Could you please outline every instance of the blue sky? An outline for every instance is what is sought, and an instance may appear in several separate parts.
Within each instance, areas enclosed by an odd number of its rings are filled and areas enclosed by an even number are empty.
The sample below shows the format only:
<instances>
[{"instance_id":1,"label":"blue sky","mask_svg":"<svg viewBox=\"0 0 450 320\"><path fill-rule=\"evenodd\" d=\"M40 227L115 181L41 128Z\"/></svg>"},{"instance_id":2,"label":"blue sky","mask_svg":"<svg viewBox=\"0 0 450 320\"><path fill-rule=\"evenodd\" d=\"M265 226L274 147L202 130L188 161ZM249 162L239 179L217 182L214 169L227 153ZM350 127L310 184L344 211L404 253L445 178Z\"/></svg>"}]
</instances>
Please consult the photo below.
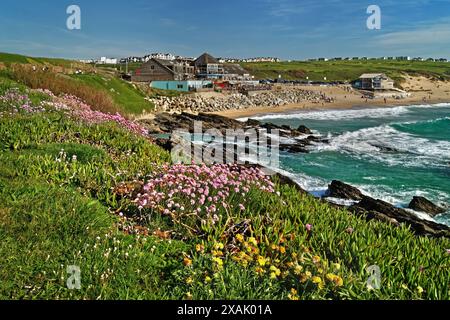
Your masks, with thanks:
<instances>
[{"instance_id":1,"label":"blue sky","mask_svg":"<svg viewBox=\"0 0 450 320\"><path fill-rule=\"evenodd\" d=\"M413 56L450 57L450 0L346 0L228 0L224 1L186 0L129 0L125 1L109 0L0 0L0 51L18 53L35 56L75 58L93 58L103 56L121 57L133 55L142 55L152 52L168 52L188 56L197 56L206 50L215 56L234 57L275 56L285 59L301 59L313 57L409 55ZM66 8L73 4L80 6L82 14L82 29L70 31L66 28ZM382 15L382 30L369 30L366 26L367 15L366 10L371 3L380 6Z\"/></svg>"}]
</instances>

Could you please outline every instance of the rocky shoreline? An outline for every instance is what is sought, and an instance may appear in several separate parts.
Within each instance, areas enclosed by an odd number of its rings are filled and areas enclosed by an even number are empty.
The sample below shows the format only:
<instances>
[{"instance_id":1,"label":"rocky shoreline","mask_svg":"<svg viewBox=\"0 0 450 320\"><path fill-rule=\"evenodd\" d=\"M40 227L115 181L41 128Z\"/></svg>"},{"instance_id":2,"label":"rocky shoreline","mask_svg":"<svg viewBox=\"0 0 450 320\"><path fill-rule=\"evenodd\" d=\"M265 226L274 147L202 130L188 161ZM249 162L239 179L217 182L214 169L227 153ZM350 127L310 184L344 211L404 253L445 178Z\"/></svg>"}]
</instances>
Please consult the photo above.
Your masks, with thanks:
<instances>
[{"instance_id":1,"label":"rocky shoreline","mask_svg":"<svg viewBox=\"0 0 450 320\"><path fill-rule=\"evenodd\" d=\"M292 104L298 104L304 102L315 103L319 104L324 103L330 103L334 100L322 93L296 88L285 88L280 90L276 90L256 92L252 94L246 95L239 93L226 94L221 97L206 97L199 95L184 95L176 97L158 97L149 99L155 106L156 112L189 112L193 113L202 112L216 112L228 110L240 110L258 107L271 106L277 107Z\"/></svg>"},{"instance_id":2,"label":"rocky shoreline","mask_svg":"<svg viewBox=\"0 0 450 320\"><path fill-rule=\"evenodd\" d=\"M404 224L408 225L415 234L420 236L443 237L450 238L450 227L432 221L421 219L412 212L405 209L400 208L381 200L372 198L363 194L360 190L352 186L339 181L333 181L329 186L328 190L323 199L326 199L330 197L343 199L352 201L354 204L348 207L348 210L356 215L365 217L368 220L376 220L388 223L397 226ZM435 216L438 210L442 214L445 210L435 205L428 200L422 197L415 197L409 205L409 209L422 212L427 214L431 217Z\"/></svg>"},{"instance_id":3,"label":"rocky shoreline","mask_svg":"<svg viewBox=\"0 0 450 320\"><path fill-rule=\"evenodd\" d=\"M156 115L154 119L140 121L152 134L166 134L170 135L173 131L181 129L187 132L194 133L194 121L201 121L203 130L216 129L224 133L230 129L236 130L241 129L245 130L252 129L266 129L269 133L273 130L279 130L281 140L289 138L289 143L280 143L280 150L295 153L309 153L308 147L317 142L328 143L325 139L315 136L311 130L304 126L294 129L287 126L279 126L271 124L266 124L253 120L242 122L222 116L202 113L197 115L184 112L177 114L161 113ZM341 207L356 215L361 216L368 220L377 220L397 226L408 225L417 236L444 237L450 238L450 227L432 221L421 219L412 212L395 206L384 201L366 196L361 191L354 187L339 181L333 181L329 186L328 190L322 199L331 205ZM424 198L416 196L411 202L409 208L413 210L427 213L431 217L445 211ZM299 192L308 193L291 179L280 174L276 174L282 184L288 184L294 186ZM166 150L171 151L174 143L168 138L156 138L155 142ZM338 205L328 201L329 197L348 200L353 204L349 206Z\"/></svg>"}]
</instances>

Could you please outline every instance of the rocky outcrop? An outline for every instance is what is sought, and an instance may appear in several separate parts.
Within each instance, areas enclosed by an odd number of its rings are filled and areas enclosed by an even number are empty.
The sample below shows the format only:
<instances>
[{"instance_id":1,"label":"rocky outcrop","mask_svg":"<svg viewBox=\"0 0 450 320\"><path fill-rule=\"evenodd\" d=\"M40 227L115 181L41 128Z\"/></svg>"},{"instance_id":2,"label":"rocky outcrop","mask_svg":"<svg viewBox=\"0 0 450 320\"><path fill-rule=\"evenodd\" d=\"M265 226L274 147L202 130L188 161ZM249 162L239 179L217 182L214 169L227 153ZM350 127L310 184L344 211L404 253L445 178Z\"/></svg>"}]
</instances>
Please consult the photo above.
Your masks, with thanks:
<instances>
[{"instance_id":1,"label":"rocky outcrop","mask_svg":"<svg viewBox=\"0 0 450 320\"><path fill-rule=\"evenodd\" d=\"M376 199L363 195L360 190L352 186L339 181L333 181L329 186L329 188L325 195L325 198L330 197L358 201L357 203L349 207L348 210L356 215L365 217L368 220L377 220L397 226L404 224L408 225L414 233L421 236L444 237L450 237L450 229L448 226L431 221L421 219L413 213L395 206L384 201ZM430 204L423 201L419 202L417 198L415 203Z\"/></svg>"},{"instance_id":2,"label":"rocky outcrop","mask_svg":"<svg viewBox=\"0 0 450 320\"><path fill-rule=\"evenodd\" d=\"M228 130L246 130L253 129L257 130L266 129L268 134L272 133L277 129L280 136L280 140L279 150L293 153L305 153L309 152L308 147L314 143L326 141L319 137L309 135L310 129L302 125L299 129L293 129L288 126L279 126L272 124L265 124L255 120L250 120L243 122L218 115L204 113L194 114L184 112L179 114L163 113L156 114L154 118L149 120L141 120L141 123L147 128L151 134L171 134L177 130L182 130L190 133L194 133L196 122L201 122L201 128L204 132L210 129L214 129L219 131L225 136ZM172 145L160 138L155 142L159 145L166 149ZM283 142L283 139L289 139L289 142Z\"/></svg>"},{"instance_id":3,"label":"rocky outcrop","mask_svg":"<svg viewBox=\"0 0 450 320\"><path fill-rule=\"evenodd\" d=\"M386 202L365 196L363 196L362 200L358 203L350 207L349 210L359 215L365 216L368 221L374 219L390 223L397 226L404 224L408 225L415 234L421 236L442 237L446 237L450 238L450 229L448 226L431 221L421 219L414 215L414 214L403 209L398 208Z\"/></svg>"},{"instance_id":4,"label":"rocky outcrop","mask_svg":"<svg viewBox=\"0 0 450 320\"><path fill-rule=\"evenodd\" d=\"M325 197L330 197L349 200L356 200L354 201L360 200L364 197L360 190L350 185L344 183L340 181L334 180L329 186L329 187L325 195Z\"/></svg>"},{"instance_id":5,"label":"rocky outcrop","mask_svg":"<svg viewBox=\"0 0 450 320\"><path fill-rule=\"evenodd\" d=\"M160 97L147 99L155 105L156 111L161 112L214 112L227 110L244 109L255 107L270 106L275 107L290 104L296 104L304 102L323 103L331 102L334 100L322 94L312 91L295 88L288 88L281 90L265 91L257 93L253 95L246 95L239 93L228 94L221 97L205 97L198 95L184 95L177 97Z\"/></svg>"},{"instance_id":6,"label":"rocky outcrop","mask_svg":"<svg viewBox=\"0 0 450 320\"><path fill-rule=\"evenodd\" d=\"M312 130L311 130L305 126L304 125L300 125L297 129L297 131L302 133L305 134L311 135L313 134Z\"/></svg>"},{"instance_id":7,"label":"rocky outcrop","mask_svg":"<svg viewBox=\"0 0 450 320\"><path fill-rule=\"evenodd\" d=\"M446 212L446 210L436 205L427 199L423 197L417 196L415 196L411 202L410 202L408 207L413 210L427 213L428 214L433 217L439 214Z\"/></svg>"}]
</instances>

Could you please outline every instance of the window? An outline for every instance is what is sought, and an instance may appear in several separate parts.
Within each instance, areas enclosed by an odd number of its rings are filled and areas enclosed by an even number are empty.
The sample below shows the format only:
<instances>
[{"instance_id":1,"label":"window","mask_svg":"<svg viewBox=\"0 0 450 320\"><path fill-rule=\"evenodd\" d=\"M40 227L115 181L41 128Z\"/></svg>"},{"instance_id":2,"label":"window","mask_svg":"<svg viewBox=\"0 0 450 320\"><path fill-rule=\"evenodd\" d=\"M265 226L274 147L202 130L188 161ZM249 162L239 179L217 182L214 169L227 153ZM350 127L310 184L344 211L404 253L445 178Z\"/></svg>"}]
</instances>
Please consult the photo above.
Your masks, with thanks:
<instances>
[{"instance_id":1,"label":"window","mask_svg":"<svg viewBox=\"0 0 450 320\"><path fill-rule=\"evenodd\" d=\"M184 88L183 84L178 84L177 87L177 89L183 89Z\"/></svg>"},{"instance_id":2,"label":"window","mask_svg":"<svg viewBox=\"0 0 450 320\"><path fill-rule=\"evenodd\" d=\"M153 64L151 67L151 70L154 70L155 68L155 66Z\"/></svg>"}]
</instances>

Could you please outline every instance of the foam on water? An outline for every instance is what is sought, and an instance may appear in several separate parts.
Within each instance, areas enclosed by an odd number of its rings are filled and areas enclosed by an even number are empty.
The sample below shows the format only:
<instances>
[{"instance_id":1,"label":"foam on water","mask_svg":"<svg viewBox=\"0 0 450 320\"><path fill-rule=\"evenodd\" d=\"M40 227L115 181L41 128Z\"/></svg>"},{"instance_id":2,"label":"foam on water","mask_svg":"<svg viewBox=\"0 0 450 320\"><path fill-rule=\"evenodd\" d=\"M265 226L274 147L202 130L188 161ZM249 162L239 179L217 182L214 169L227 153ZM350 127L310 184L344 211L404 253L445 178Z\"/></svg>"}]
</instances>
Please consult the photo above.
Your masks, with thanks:
<instances>
[{"instance_id":1,"label":"foam on water","mask_svg":"<svg viewBox=\"0 0 450 320\"><path fill-rule=\"evenodd\" d=\"M446 166L450 156L450 142L446 141L434 141L399 131L389 125L385 125L377 127L366 128L351 132L346 132L342 134L332 137L329 143L324 143L316 144L313 150L315 152L332 151L349 153L356 157L371 158L377 161L382 161L388 165L403 165L415 167L432 164Z\"/></svg>"},{"instance_id":2,"label":"foam on water","mask_svg":"<svg viewBox=\"0 0 450 320\"><path fill-rule=\"evenodd\" d=\"M269 114L258 116L242 118L237 120L244 122L250 119L261 121L269 120L284 119L315 120L326 120L335 121L349 119L371 118L372 119L390 117L395 117L409 113L412 109L423 108L450 107L450 103L441 103L437 104L428 104L405 106L390 107L355 109L334 109L314 111L309 111L307 110L293 113L277 114Z\"/></svg>"}]
</instances>

